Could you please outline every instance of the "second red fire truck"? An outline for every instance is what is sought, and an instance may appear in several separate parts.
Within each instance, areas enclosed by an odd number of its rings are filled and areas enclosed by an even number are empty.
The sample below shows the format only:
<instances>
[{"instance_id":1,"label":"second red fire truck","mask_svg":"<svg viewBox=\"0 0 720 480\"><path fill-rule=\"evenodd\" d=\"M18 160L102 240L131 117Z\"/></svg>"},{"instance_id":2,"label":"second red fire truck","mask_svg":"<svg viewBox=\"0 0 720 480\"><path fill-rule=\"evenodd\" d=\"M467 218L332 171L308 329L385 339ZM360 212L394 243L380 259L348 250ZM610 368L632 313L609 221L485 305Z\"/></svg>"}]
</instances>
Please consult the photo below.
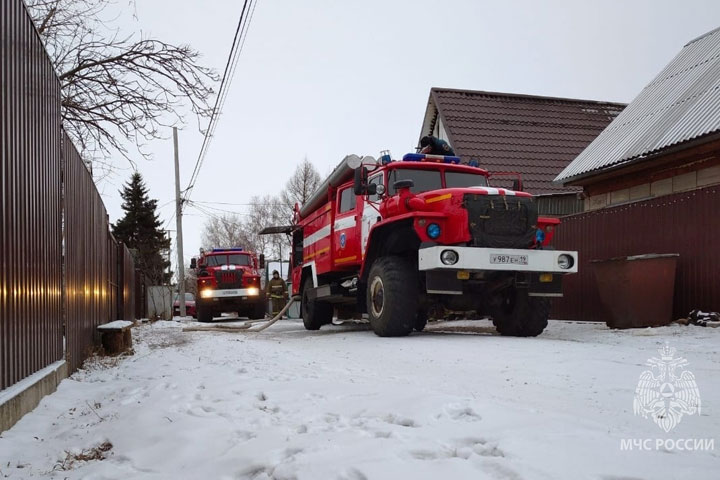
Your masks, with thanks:
<instances>
[{"instance_id":1,"label":"second red fire truck","mask_svg":"<svg viewBox=\"0 0 720 480\"><path fill-rule=\"evenodd\" d=\"M202 253L199 258L191 259L191 268L196 269L197 279L197 292L196 305L197 317L200 322L210 322L215 317L227 312L235 312L240 316L246 316L252 319L262 319L265 315L265 295L261 288L259 269L264 268L264 259L262 255L259 257L238 247L239 248L220 248L207 252Z\"/></svg>"}]
</instances>

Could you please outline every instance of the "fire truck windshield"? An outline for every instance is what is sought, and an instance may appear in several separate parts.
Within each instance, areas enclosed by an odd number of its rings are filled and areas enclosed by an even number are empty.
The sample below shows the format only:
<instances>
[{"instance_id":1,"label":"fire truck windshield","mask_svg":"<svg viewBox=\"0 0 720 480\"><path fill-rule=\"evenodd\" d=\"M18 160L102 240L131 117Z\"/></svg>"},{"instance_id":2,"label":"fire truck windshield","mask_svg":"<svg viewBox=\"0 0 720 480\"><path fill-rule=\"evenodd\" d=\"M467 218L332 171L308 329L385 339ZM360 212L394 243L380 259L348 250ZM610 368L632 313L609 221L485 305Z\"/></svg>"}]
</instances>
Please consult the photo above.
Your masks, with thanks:
<instances>
[{"instance_id":1,"label":"fire truck windshield","mask_svg":"<svg viewBox=\"0 0 720 480\"><path fill-rule=\"evenodd\" d=\"M487 178L483 175L479 174L447 171L445 174L446 186L448 188L460 188L480 186L488 186Z\"/></svg>"},{"instance_id":2,"label":"fire truck windshield","mask_svg":"<svg viewBox=\"0 0 720 480\"><path fill-rule=\"evenodd\" d=\"M442 188L441 177L440 171L436 170L418 170L402 168L403 169L394 169L389 172L388 192L391 197L395 192L394 183L401 180L412 180L415 184L410 190L414 193L419 193Z\"/></svg>"},{"instance_id":3,"label":"fire truck windshield","mask_svg":"<svg viewBox=\"0 0 720 480\"><path fill-rule=\"evenodd\" d=\"M250 256L246 254L233 254L227 255L221 254L219 255L211 255L206 257L205 265L210 267L215 266L229 265L250 266L251 264Z\"/></svg>"}]
</instances>

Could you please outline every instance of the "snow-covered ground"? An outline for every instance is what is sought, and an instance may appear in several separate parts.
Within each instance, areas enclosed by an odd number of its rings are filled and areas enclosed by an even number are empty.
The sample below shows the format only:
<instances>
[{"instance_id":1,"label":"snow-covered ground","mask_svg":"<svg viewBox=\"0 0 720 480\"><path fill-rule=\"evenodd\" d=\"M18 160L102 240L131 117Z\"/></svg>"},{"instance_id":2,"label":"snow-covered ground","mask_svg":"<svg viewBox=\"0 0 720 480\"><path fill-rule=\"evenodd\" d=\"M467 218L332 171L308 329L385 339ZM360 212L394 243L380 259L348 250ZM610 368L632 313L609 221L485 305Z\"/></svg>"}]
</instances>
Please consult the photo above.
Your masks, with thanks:
<instances>
[{"instance_id":1,"label":"snow-covered ground","mask_svg":"<svg viewBox=\"0 0 720 480\"><path fill-rule=\"evenodd\" d=\"M309 333L296 321L281 321L261 334L181 332L186 322L159 322L134 328L135 355L124 358L90 362L0 438L0 478L187 479L532 479L717 479L720 471L720 329L676 326L644 330L614 331L597 324L553 322L541 337L527 339L498 337L488 321L432 324L429 331L406 338L380 339L363 325L331 326ZM684 416L678 426L667 434L650 420L633 414L635 389L646 362L666 341L691 363L686 368L694 373L702 400L702 414ZM716 448L686 451L672 445L679 439L713 439Z\"/></svg>"}]
</instances>

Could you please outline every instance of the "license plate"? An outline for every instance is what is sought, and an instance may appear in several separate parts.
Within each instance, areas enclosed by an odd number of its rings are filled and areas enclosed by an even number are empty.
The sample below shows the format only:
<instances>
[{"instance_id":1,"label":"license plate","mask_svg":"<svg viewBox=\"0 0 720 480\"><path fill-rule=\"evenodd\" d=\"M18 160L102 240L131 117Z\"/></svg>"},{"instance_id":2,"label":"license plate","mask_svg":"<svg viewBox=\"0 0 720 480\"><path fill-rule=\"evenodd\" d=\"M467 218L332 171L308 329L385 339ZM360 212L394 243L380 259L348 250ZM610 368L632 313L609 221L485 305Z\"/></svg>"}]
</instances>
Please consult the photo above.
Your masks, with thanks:
<instances>
[{"instance_id":1,"label":"license plate","mask_svg":"<svg viewBox=\"0 0 720 480\"><path fill-rule=\"evenodd\" d=\"M224 294L229 296L232 295L238 295L239 292L236 290L227 290Z\"/></svg>"},{"instance_id":2,"label":"license plate","mask_svg":"<svg viewBox=\"0 0 720 480\"><path fill-rule=\"evenodd\" d=\"M490 254L490 263L493 264L523 265L528 265L528 255L517 255L495 254Z\"/></svg>"}]
</instances>

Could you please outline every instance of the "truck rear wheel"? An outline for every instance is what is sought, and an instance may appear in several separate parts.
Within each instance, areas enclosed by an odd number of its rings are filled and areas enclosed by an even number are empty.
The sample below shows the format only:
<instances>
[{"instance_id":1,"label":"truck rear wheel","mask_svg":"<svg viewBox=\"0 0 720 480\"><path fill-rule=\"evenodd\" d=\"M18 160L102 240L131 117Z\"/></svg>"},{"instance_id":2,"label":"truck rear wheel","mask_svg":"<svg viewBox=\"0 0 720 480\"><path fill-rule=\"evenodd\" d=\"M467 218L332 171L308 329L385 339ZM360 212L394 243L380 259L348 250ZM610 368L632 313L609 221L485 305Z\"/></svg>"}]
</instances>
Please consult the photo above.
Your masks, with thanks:
<instances>
[{"instance_id":1,"label":"truck rear wheel","mask_svg":"<svg viewBox=\"0 0 720 480\"><path fill-rule=\"evenodd\" d=\"M308 330L319 330L322 325L331 324L334 311L333 305L326 302L321 302L309 299L308 291L313 288L312 280L308 278L303 282L302 289L302 295L301 310L304 327Z\"/></svg>"},{"instance_id":2,"label":"truck rear wheel","mask_svg":"<svg viewBox=\"0 0 720 480\"><path fill-rule=\"evenodd\" d=\"M377 259L370 268L367 284L367 309L370 323L376 335L384 337L409 335L417 324L418 313L418 284L416 271L410 261L402 257L394 256L388 256Z\"/></svg>"},{"instance_id":3,"label":"truck rear wheel","mask_svg":"<svg viewBox=\"0 0 720 480\"><path fill-rule=\"evenodd\" d=\"M504 336L515 336L520 337L537 336L547 327L550 310L550 303L548 299L543 297L530 297L526 290L511 288L502 294L501 302L491 309L491 317L498 332Z\"/></svg>"},{"instance_id":4,"label":"truck rear wheel","mask_svg":"<svg viewBox=\"0 0 720 480\"><path fill-rule=\"evenodd\" d=\"M213 312L211 308L207 306L197 305L197 318L199 322L207 323L213 321Z\"/></svg>"}]
</instances>

